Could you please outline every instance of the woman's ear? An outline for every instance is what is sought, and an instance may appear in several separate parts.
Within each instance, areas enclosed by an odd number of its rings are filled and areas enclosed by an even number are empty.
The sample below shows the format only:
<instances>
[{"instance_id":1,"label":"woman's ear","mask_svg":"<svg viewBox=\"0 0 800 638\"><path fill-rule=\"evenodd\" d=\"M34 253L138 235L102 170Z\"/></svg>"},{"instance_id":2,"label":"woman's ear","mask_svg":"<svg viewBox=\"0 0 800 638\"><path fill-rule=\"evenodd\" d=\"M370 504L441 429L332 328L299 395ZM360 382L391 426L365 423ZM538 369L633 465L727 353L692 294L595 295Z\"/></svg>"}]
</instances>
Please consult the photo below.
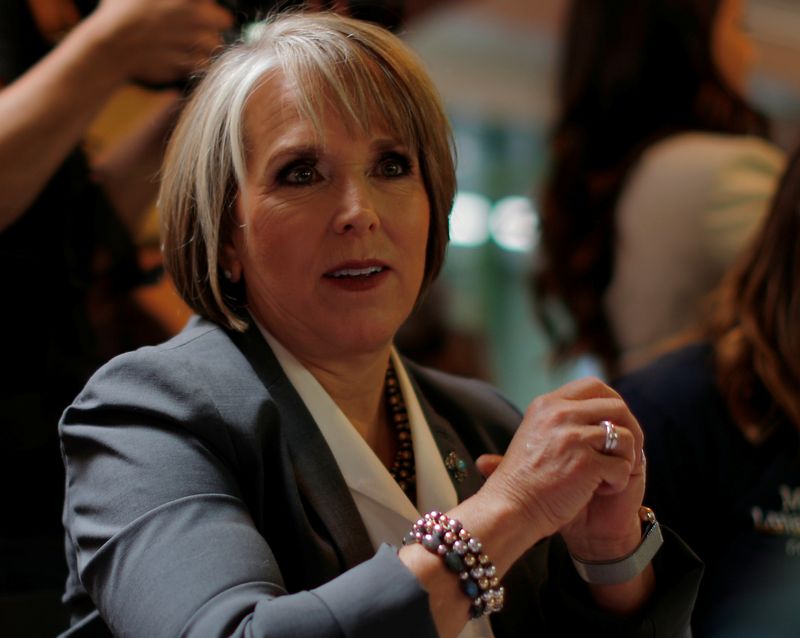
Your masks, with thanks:
<instances>
[{"instance_id":1,"label":"woman's ear","mask_svg":"<svg viewBox=\"0 0 800 638\"><path fill-rule=\"evenodd\" d=\"M222 236L218 256L218 263L226 280L232 283L237 283L241 280L243 272L242 262L239 255L243 241L240 230L245 227L238 221L240 210L240 195L237 195L227 223L223 223L220 232Z\"/></svg>"},{"instance_id":2,"label":"woman's ear","mask_svg":"<svg viewBox=\"0 0 800 638\"><path fill-rule=\"evenodd\" d=\"M239 258L239 249L232 236L227 238L220 246L218 261L223 277L232 283L238 283L242 276L242 262Z\"/></svg>"},{"instance_id":3,"label":"woman's ear","mask_svg":"<svg viewBox=\"0 0 800 638\"><path fill-rule=\"evenodd\" d=\"M232 240L228 240L222 244L218 260L219 264L222 269L223 275L225 279L232 283L238 283L242 276L242 265L239 257L237 248Z\"/></svg>"}]
</instances>

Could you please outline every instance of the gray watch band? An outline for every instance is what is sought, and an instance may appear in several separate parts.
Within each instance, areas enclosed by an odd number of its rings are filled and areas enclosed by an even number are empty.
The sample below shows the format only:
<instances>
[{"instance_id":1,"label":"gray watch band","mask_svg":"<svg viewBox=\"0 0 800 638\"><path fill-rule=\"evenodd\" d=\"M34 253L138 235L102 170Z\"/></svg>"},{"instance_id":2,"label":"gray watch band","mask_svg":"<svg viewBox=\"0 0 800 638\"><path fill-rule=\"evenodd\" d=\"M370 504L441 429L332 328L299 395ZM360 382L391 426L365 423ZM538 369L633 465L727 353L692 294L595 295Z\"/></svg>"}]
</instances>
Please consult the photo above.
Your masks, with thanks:
<instances>
[{"instance_id":1,"label":"gray watch band","mask_svg":"<svg viewBox=\"0 0 800 638\"><path fill-rule=\"evenodd\" d=\"M633 552L621 558L609 561L587 561L571 556L574 565L578 573L584 581L593 584L619 584L629 580L642 572L651 561L663 543L663 537L658 523L651 509L643 507L640 515L645 525L641 542Z\"/></svg>"}]
</instances>

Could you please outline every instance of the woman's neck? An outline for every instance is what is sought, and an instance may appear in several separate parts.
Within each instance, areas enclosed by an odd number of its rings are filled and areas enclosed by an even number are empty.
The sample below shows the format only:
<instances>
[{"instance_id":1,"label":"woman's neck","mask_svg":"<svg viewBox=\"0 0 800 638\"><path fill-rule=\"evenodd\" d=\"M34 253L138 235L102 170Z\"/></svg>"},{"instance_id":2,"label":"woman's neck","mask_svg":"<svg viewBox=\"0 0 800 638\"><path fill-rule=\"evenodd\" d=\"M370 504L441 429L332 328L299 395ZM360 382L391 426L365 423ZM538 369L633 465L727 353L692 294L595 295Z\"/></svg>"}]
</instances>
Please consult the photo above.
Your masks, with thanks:
<instances>
[{"instance_id":1,"label":"woman's neck","mask_svg":"<svg viewBox=\"0 0 800 638\"><path fill-rule=\"evenodd\" d=\"M378 457L388 466L393 461L396 444L395 436L389 421L385 397L385 386L386 372L390 357L390 349L378 355L356 357L350 360L336 360L332 362L301 360L305 367L327 392Z\"/></svg>"}]
</instances>

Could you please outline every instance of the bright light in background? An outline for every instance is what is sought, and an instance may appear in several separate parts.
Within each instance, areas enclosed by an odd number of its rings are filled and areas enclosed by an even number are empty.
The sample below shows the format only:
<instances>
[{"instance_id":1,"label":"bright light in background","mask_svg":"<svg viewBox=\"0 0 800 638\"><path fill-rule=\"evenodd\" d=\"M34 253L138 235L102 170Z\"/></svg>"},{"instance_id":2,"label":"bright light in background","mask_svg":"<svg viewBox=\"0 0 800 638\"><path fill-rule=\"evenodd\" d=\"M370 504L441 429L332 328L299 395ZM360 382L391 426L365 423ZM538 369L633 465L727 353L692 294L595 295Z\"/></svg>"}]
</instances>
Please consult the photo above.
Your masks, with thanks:
<instances>
[{"instance_id":1,"label":"bright light in background","mask_svg":"<svg viewBox=\"0 0 800 638\"><path fill-rule=\"evenodd\" d=\"M469 192L459 192L456 196L450 219L450 236L451 244L458 246L475 247L485 243L489 237L489 227L488 223L491 204L488 198L480 194Z\"/></svg>"},{"instance_id":2,"label":"bright light in background","mask_svg":"<svg viewBox=\"0 0 800 638\"><path fill-rule=\"evenodd\" d=\"M489 220L489 227L495 242L503 249L515 252L530 252L537 246L539 237L539 217L530 198L518 196L510 196L497 201L492 210Z\"/></svg>"}]
</instances>

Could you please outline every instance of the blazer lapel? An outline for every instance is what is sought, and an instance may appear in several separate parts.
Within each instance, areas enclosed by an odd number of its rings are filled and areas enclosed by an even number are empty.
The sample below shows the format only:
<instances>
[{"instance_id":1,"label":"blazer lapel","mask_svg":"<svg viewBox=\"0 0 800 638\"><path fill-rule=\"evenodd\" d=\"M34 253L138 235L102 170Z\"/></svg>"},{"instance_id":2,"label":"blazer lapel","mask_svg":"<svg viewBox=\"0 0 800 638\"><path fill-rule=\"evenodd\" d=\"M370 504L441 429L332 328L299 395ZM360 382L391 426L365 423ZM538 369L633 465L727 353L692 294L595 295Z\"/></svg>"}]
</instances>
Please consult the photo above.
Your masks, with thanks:
<instances>
[{"instance_id":1,"label":"blazer lapel","mask_svg":"<svg viewBox=\"0 0 800 638\"><path fill-rule=\"evenodd\" d=\"M455 488L459 503L475 493L481 487L485 481L475 465L474 460L451 424L447 419L436 411L421 391L409 368L409 376L414 387L422 409L440 453L443 463L449 455L454 454L457 459L463 461L465 465L465 470L462 479L458 481L454 471L447 471Z\"/></svg>"},{"instance_id":2,"label":"blazer lapel","mask_svg":"<svg viewBox=\"0 0 800 638\"><path fill-rule=\"evenodd\" d=\"M372 557L374 553L367 531L332 453L308 410L282 370L275 356L255 325L251 325L245 333L232 336L275 401L286 422L292 426L285 428L285 434L293 462L298 487L303 497L325 526L341 552L346 570Z\"/></svg>"},{"instance_id":3,"label":"blazer lapel","mask_svg":"<svg viewBox=\"0 0 800 638\"><path fill-rule=\"evenodd\" d=\"M368 533L332 453L308 410L282 370L274 354L255 325L251 325L245 333L230 333L233 340L246 357L270 394L290 427L285 429L287 442L292 456L298 488L306 501L325 526L341 553L346 568L352 567L372 557L373 552ZM414 376L412 367L406 367L443 462L451 453L465 464L463 477L458 481L454 472L448 472L459 502L474 494L484 482L468 450L447 418L436 411L422 392Z\"/></svg>"}]
</instances>

